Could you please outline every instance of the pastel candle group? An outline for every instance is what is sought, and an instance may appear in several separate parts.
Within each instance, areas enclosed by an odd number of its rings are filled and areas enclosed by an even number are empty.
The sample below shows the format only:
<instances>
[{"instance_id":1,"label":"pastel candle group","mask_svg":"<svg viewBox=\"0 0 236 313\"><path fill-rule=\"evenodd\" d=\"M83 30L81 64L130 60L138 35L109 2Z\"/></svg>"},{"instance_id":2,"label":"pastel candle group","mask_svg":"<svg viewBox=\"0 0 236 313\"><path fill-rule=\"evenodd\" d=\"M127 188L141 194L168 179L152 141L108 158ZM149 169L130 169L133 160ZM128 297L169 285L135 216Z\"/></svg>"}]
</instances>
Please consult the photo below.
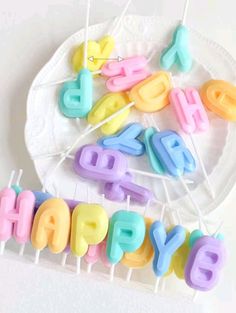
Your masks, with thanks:
<instances>
[{"instance_id":1,"label":"pastel candle group","mask_svg":"<svg viewBox=\"0 0 236 313\"><path fill-rule=\"evenodd\" d=\"M78 258L85 257L85 261L92 265L101 260L104 265L108 267L120 263L131 269L141 269L149 264L153 259L153 271L157 277L164 277L174 271L178 278L184 279L191 288L202 291L208 291L215 287L219 280L226 258L224 242L220 236L214 237L206 236L200 231L196 230L191 234L183 227L179 225L167 230L162 222L150 219L132 211L120 210L113 214L109 220L105 209L100 204L92 204L80 203L71 211L68 205L62 198L47 198L37 209L34 217L33 213L35 208L35 195L30 191L21 191L17 197L13 188L5 188L0 194L0 239L5 241L14 236L19 244L26 243L31 237L31 242L36 251L41 251L48 247L51 252L56 254L61 253L70 245L71 252Z\"/></svg>"},{"instance_id":2,"label":"pastel candle group","mask_svg":"<svg viewBox=\"0 0 236 313\"><path fill-rule=\"evenodd\" d=\"M104 193L107 198L114 201L124 201L129 194L131 199L143 204L147 203L153 197L152 192L145 188L134 183L133 180L133 176L129 173L127 161L124 155L117 150L105 149L97 145L88 145L82 147L77 151L74 162L74 168L76 173L80 176L105 183L104 188Z\"/></svg>"},{"instance_id":3,"label":"pastel candle group","mask_svg":"<svg viewBox=\"0 0 236 313\"><path fill-rule=\"evenodd\" d=\"M88 126L83 133L80 129L77 140L64 151L52 172L54 174L66 159L73 159L73 168L78 180L82 177L101 184L103 199L120 202L127 201L127 210L120 209L109 217L106 209L98 203L83 203L74 199L65 200L42 191L23 190L18 184L4 188L0 193L0 231L1 253L3 245L13 236L18 243L23 245L30 241L36 250L36 262L39 258L39 253L47 247L54 254L63 253L67 255L71 252L77 259L77 272L82 257L87 262L88 268L100 261L114 274L114 266L120 263L131 269L141 269L152 262L152 268L157 281L173 273L191 288L200 291L212 290L217 284L226 261L226 251L224 242L220 236L203 235L202 229L190 232L181 225L175 225L167 228L163 223L166 207L173 205L164 179L180 181L194 206L200 224L206 225L205 218L182 177L197 170L196 159L180 134L171 129L160 130L155 119L145 127L140 122L144 113L148 115L159 112L171 104L182 132L189 135L210 190L214 194L209 182L208 175L192 136L197 132L206 132L211 127L206 108L227 121L236 121L236 87L228 82L220 80L212 80L205 82L199 90L193 87L182 89L173 85L172 74L166 71L173 69L183 72L189 72L194 64L190 47L189 30L185 25L189 1L187 0L182 21L176 28L168 45L160 54L160 66L162 70L152 73L148 67L152 56L137 55L126 57L112 57L115 52L115 33L131 1L129 0L115 28L98 40L89 40L89 23L90 1L87 1L87 9L84 42L77 45L70 62L76 78L64 79L58 94L58 109L66 119L86 119ZM147 207L152 202L160 202L150 189L135 183L135 173L161 179L165 193L165 201L160 222L130 210L130 201ZM135 157L147 161L155 174L129 167L128 160ZM94 102L94 81L99 77L109 92L102 95ZM96 142L80 146L82 139L98 129L103 135ZM139 114L135 122L130 122L134 111Z\"/></svg>"}]
</instances>

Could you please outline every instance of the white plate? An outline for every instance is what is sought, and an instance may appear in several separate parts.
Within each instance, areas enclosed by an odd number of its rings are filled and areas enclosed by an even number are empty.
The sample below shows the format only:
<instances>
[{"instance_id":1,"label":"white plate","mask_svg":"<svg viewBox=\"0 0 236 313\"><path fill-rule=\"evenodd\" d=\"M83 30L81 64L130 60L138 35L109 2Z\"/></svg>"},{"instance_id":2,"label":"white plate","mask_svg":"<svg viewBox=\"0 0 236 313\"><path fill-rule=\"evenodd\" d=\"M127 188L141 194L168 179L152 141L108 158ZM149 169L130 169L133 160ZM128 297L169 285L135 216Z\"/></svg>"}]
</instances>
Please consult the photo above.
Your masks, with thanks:
<instances>
[{"instance_id":1,"label":"white plate","mask_svg":"<svg viewBox=\"0 0 236 313\"><path fill-rule=\"evenodd\" d=\"M32 88L36 85L54 81L72 74L70 62L72 50L83 41L83 31L82 29L64 42L52 58L44 67L36 77L29 92L27 107L27 121L25 131L26 144L41 182L45 181L45 178L58 161L60 157L46 158L37 158L43 155L62 151L73 143L79 134L86 126L86 121L82 120L78 123L74 120L65 118L58 110L58 92L61 86L39 89ZM226 122L209 112L211 127L209 132L195 135L202 157L216 193L214 202L210 197L204 184L204 180L200 170L186 177L192 179L196 182L191 187L192 194L202 211L206 214L216 209L225 198L234 185L236 174L234 170L236 151L232 146L236 140L236 129L235 124ZM149 56L152 50L157 48L157 53L150 64L150 68L153 72L159 69L159 58L161 50L169 43L177 22L168 22L164 19L157 17L126 16L116 37L116 49L112 55L125 57L139 54ZM176 86L182 87L189 86L199 87L206 81L212 78L217 78L235 82L236 68L236 63L230 55L223 48L204 37L197 32L191 29L190 33L192 54L195 61L192 71L188 74L173 73ZM90 199L94 201L100 201L99 184L82 179L74 173L71 160L66 160L47 186L49 192L54 193L56 187L62 197L73 198L76 183L79 189L75 198L87 201L87 186L89 186ZM167 185L175 207L180 207L182 216L185 222L197 220L197 217L192 214L193 208L180 183L174 182ZM160 129L172 129L180 131L171 107L169 106L154 116ZM165 202L165 194L161 183L157 180L136 175L134 181L154 191L157 198ZM111 25L111 20L102 24L91 26L89 30L89 38L98 39L106 33ZM129 167L150 171L146 156L139 158L129 157ZM100 98L106 91L103 78L94 78L94 100ZM94 143L102 134L98 131L86 138L80 145ZM129 121L143 121L143 115L133 109ZM107 201L106 206L109 213L119 208L121 204L113 204ZM157 208L151 207L148 215L158 215ZM191 150L191 143L188 137L182 134ZM142 212L144 208L134 205L133 209Z\"/></svg>"}]
</instances>

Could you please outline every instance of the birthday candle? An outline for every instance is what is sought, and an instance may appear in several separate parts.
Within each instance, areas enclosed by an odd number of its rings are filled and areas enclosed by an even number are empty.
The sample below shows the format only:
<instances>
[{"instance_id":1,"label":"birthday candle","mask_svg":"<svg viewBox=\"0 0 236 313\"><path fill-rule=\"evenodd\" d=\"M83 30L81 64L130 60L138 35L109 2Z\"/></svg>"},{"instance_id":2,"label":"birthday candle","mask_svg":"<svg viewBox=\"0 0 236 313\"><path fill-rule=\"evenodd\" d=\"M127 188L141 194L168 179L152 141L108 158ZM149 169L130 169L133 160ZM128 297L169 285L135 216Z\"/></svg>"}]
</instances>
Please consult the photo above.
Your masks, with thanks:
<instances>
[{"instance_id":1,"label":"birthday candle","mask_svg":"<svg viewBox=\"0 0 236 313\"><path fill-rule=\"evenodd\" d=\"M173 65L177 65L178 69L182 72L189 72L192 67L192 58L189 49L189 33L188 28L184 25L186 25L186 19L188 11L190 0L186 0L185 5L184 12L181 24L177 26L173 35L172 41L168 47L162 52L160 60L160 64L162 69L169 70Z\"/></svg>"},{"instance_id":2,"label":"birthday candle","mask_svg":"<svg viewBox=\"0 0 236 313\"><path fill-rule=\"evenodd\" d=\"M198 216L199 220L199 225L201 229L203 223L207 230L208 228L205 219L197 203L193 197L185 181L183 181L183 176L185 173L189 173L193 172L196 168L196 164L193 156L190 151L186 146L183 140L176 132L167 130L168 131L161 132L154 134L151 140L153 149L164 168L166 172L170 175L175 177L179 179L185 190Z\"/></svg>"},{"instance_id":3,"label":"birthday candle","mask_svg":"<svg viewBox=\"0 0 236 313\"><path fill-rule=\"evenodd\" d=\"M145 221L146 231L144 240L140 248L135 251L130 253L128 252L125 253L121 261L121 263L129 268L126 279L127 282L130 281L133 269L139 269L143 268L149 264L153 258L154 252L150 239L149 234L150 228L153 222L153 220L149 218L145 217Z\"/></svg>"},{"instance_id":4,"label":"birthday candle","mask_svg":"<svg viewBox=\"0 0 236 313\"><path fill-rule=\"evenodd\" d=\"M144 129L142 125L138 123L131 123L126 126L119 132L117 133L113 136L107 136L102 138L98 140L98 144L102 146L103 148L117 150L123 153L133 156L140 156L144 154L145 152L145 146L142 141L137 138L142 134L142 133Z\"/></svg>"},{"instance_id":5,"label":"birthday candle","mask_svg":"<svg viewBox=\"0 0 236 313\"><path fill-rule=\"evenodd\" d=\"M89 111L91 110L93 98L92 75L88 67L88 57L87 53L88 39L89 15L90 15L90 0L87 0L86 22L85 29L85 43L83 64L83 68L80 70L76 81L66 82L63 86L60 92L59 99L59 109L66 117L71 118L82 118L86 117Z\"/></svg>"},{"instance_id":6,"label":"birthday candle","mask_svg":"<svg viewBox=\"0 0 236 313\"><path fill-rule=\"evenodd\" d=\"M148 61L147 57L141 56L133 56L135 57L130 57L123 60L114 61L106 63L102 68L101 73L103 76L108 77L106 84L107 89L112 92L128 91L134 86L140 82L144 80L151 75L149 71L146 68Z\"/></svg>"},{"instance_id":7,"label":"birthday candle","mask_svg":"<svg viewBox=\"0 0 236 313\"><path fill-rule=\"evenodd\" d=\"M114 267L122 258L125 252L132 252L138 249L142 244L145 237L145 225L143 217L137 213L133 212L130 212L127 207L127 211L119 211L113 214L110 220L107 242L107 255L109 262L113 264L113 266L111 269L110 278L112 281L114 272Z\"/></svg>"},{"instance_id":8,"label":"birthday candle","mask_svg":"<svg viewBox=\"0 0 236 313\"><path fill-rule=\"evenodd\" d=\"M15 185L12 185L12 180L14 179L15 171L12 171L10 179L8 185L8 187L3 189L0 193L0 237L1 245L0 254L4 253L5 244L10 238L14 237L17 242L22 245L19 254L23 256L25 244L29 241L30 237L32 223L34 210L35 201L35 197L33 193L29 190L21 191L17 194L15 190L20 190L19 186L20 180L23 172L21 169L20 171ZM12 186L16 187L13 190Z\"/></svg>"},{"instance_id":9,"label":"birthday candle","mask_svg":"<svg viewBox=\"0 0 236 313\"><path fill-rule=\"evenodd\" d=\"M148 158L151 168L152 166L153 171L161 175L163 175L166 173L164 168L154 151L152 145L152 138L155 133L160 130L157 126L156 122L155 122L154 118L152 118L155 128L153 127L149 127L145 130L144 135L144 141ZM165 180L161 180L164 189L166 201L169 208L170 210L171 202L171 201L167 186ZM165 214L166 209L163 213Z\"/></svg>"},{"instance_id":10,"label":"birthday candle","mask_svg":"<svg viewBox=\"0 0 236 313\"><path fill-rule=\"evenodd\" d=\"M208 109L216 114L220 117L228 121L236 121L236 87L230 83L222 80L210 80L203 85L200 92L202 100L204 104Z\"/></svg>"},{"instance_id":11,"label":"birthday candle","mask_svg":"<svg viewBox=\"0 0 236 313\"><path fill-rule=\"evenodd\" d=\"M215 193L213 189L212 185L206 171L205 166L202 159L198 148L194 138L193 134L198 131L204 132L209 129L209 122L207 114L202 103L201 99L197 90L193 88L186 88L184 92L178 88L174 88L170 94L170 101L174 109L177 118L179 123L182 130L189 135L200 164L201 168L207 184L210 194L213 199L215 198Z\"/></svg>"},{"instance_id":12,"label":"birthday candle","mask_svg":"<svg viewBox=\"0 0 236 313\"><path fill-rule=\"evenodd\" d=\"M56 254L62 252L66 247L68 242L70 229L70 211L68 206L64 200L57 198L50 198L43 203L39 208L36 213L33 224L31 236L31 241L33 246L36 250L35 259L35 264L38 264L39 260L40 252L48 245L51 252Z\"/></svg>"},{"instance_id":13,"label":"birthday candle","mask_svg":"<svg viewBox=\"0 0 236 313\"><path fill-rule=\"evenodd\" d=\"M160 277L164 276L167 273L171 263L171 259L173 255L180 246L184 243L186 235L184 228L181 226L175 226L170 232L166 233L164 226L161 222L154 222L151 227L150 232L150 236L153 247L155 252L154 256L153 265L153 270L157 278L155 287L154 292L157 292L159 283Z\"/></svg>"},{"instance_id":14,"label":"birthday candle","mask_svg":"<svg viewBox=\"0 0 236 313\"><path fill-rule=\"evenodd\" d=\"M123 201L129 196L130 196L131 200L140 204L146 204L150 201L154 199L154 196L152 192L148 189L142 186L138 185L134 183L134 178L132 174L128 172L126 172L120 181L116 182L109 182L105 183L104 188L104 193L106 198L112 201L122 202Z\"/></svg>"},{"instance_id":15,"label":"birthday candle","mask_svg":"<svg viewBox=\"0 0 236 313\"><path fill-rule=\"evenodd\" d=\"M88 251L89 245L96 245L103 241L107 235L108 227L108 218L106 213L104 209L100 205L92 204L79 204L74 210L72 214L71 236L70 241L70 245L72 253L76 256L77 260L77 265L76 272L80 274L80 261L81 257L85 255Z\"/></svg>"},{"instance_id":16,"label":"birthday candle","mask_svg":"<svg viewBox=\"0 0 236 313\"><path fill-rule=\"evenodd\" d=\"M198 239L191 250L185 270L185 279L187 284L192 288L196 290L203 291L208 291L215 287L218 282L221 272L226 260L226 253L224 243L220 240L216 238L209 236L203 236L202 238Z\"/></svg>"},{"instance_id":17,"label":"birthday candle","mask_svg":"<svg viewBox=\"0 0 236 313\"><path fill-rule=\"evenodd\" d=\"M96 102L92 109L89 113L87 118L89 125L94 126L101 122L110 116L114 113L123 108L130 102L127 93L109 93L104 96ZM117 116L110 121L104 124L101 128L101 132L106 135L111 135L117 132L127 119L130 113L130 109L127 109Z\"/></svg>"}]
</instances>

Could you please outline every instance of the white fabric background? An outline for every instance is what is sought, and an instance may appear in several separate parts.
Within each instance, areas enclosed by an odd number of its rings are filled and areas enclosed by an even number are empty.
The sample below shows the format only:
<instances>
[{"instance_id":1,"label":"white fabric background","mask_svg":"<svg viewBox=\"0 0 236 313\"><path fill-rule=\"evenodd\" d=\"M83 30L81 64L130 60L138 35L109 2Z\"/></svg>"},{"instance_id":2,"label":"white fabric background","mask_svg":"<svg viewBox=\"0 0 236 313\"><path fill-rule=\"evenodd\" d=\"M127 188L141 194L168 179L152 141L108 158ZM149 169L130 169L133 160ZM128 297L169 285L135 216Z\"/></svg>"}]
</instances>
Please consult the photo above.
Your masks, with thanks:
<instances>
[{"instance_id":1,"label":"white fabric background","mask_svg":"<svg viewBox=\"0 0 236 313\"><path fill-rule=\"evenodd\" d=\"M77 277L71 272L61 270L52 264L42 267L35 267L30 260L20 258L14 253L7 251L4 257L0 259L0 313L19 313L66 312L70 313L99 311L100 312L118 312L141 313L150 312L168 313L199 312L216 313L226 311L232 312L233 305L236 305L236 277L235 273L236 255L236 232L234 226L236 220L235 199L235 188L222 206L222 216L225 222L224 228L230 252L227 266L222 284L214 291L208 294L199 295L196 305L182 297L174 298L156 295L128 287L124 284L110 284L104 280L99 281L84 275ZM35 75L48 60L61 43L70 35L82 27L84 22L84 0L0 0L0 174L0 183L1 187L5 185L11 169L24 168L25 172L23 181L25 186L39 187L39 183L28 155L24 143L24 129L27 92L31 82ZM235 0L193 0L188 17L188 24L207 35L224 46L236 59L236 21L235 17L236 5ZM129 11L136 14L149 15L157 14L176 19L181 17L184 0L134 0ZM93 8L91 16L91 24L98 23L119 13L126 0L93 0Z\"/></svg>"}]
</instances>

